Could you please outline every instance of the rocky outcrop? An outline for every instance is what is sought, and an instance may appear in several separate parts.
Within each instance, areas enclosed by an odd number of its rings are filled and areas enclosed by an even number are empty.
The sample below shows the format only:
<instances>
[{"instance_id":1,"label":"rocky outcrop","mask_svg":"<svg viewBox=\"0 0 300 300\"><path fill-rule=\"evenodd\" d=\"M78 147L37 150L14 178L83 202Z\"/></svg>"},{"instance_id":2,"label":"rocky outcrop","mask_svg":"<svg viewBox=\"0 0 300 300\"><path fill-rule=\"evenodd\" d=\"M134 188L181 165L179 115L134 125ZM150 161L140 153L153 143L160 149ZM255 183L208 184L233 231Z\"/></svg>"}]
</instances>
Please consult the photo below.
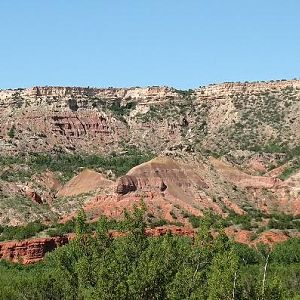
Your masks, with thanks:
<instances>
[{"instance_id":1,"label":"rocky outcrop","mask_svg":"<svg viewBox=\"0 0 300 300\"><path fill-rule=\"evenodd\" d=\"M193 184L197 185L201 188L208 188L207 184L204 181L191 167L173 159L169 157L165 157L161 156L163 157L158 157L148 162L142 164L133 168L129 171L127 175L131 176L136 178L138 188L146 190L149 189L154 189L162 192L166 190L169 185L175 185L179 187L189 187L193 185Z\"/></svg>"},{"instance_id":2,"label":"rocky outcrop","mask_svg":"<svg viewBox=\"0 0 300 300\"><path fill-rule=\"evenodd\" d=\"M0 259L3 259L18 263L27 264L34 263L42 260L46 253L54 250L58 247L66 244L70 241L68 236L61 237L41 238L20 241L0 242Z\"/></svg>"},{"instance_id":3,"label":"rocky outcrop","mask_svg":"<svg viewBox=\"0 0 300 300\"><path fill-rule=\"evenodd\" d=\"M16 153L24 151L37 152L54 151L58 145L65 151L96 153L108 153L123 149L124 142L155 151L163 151L181 145L181 150L194 152L195 146L200 140L202 148L215 151L221 146L221 150L242 149L251 136L253 143L261 143L278 138L296 142L300 137L300 124L297 117L300 106L296 98L300 96L300 80L287 81L243 83L227 83L207 86L194 90L182 91L166 87L124 88L54 87L37 87L26 89L0 90L0 152L5 153ZM244 128L242 135L246 135L243 139L235 138L234 133ZM15 135L12 139L8 133L14 125ZM267 111L261 116L252 112ZM273 117L281 118L279 124ZM280 128L288 128L283 133Z\"/></svg>"},{"instance_id":4,"label":"rocky outcrop","mask_svg":"<svg viewBox=\"0 0 300 300\"><path fill-rule=\"evenodd\" d=\"M230 94L237 93L252 93L259 92L272 89L279 90L290 88L300 88L300 80L274 80L276 81L256 82L227 82L220 84L211 84L205 87L202 87L196 90L196 93L203 95L211 95L226 96Z\"/></svg>"},{"instance_id":5,"label":"rocky outcrop","mask_svg":"<svg viewBox=\"0 0 300 300\"><path fill-rule=\"evenodd\" d=\"M46 171L40 174L36 174L33 178L34 181L36 182L45 189L51 191L55 191L53 192L60 190L62 187L62 185L60 181L54 173L49 171Z\"/></svg>"},{"instance_id":6,"label":"rocky outcrop","mask_svg":"<svg viewBox=\"0 0 300 300\"><path fill-rule=\"evenodd\" d=\"M116 193L123 195L128 194L126 193L132 192L137 190L137 179L133 176L132 176L127 175L119 177L117 182Z\"/></svg>"},{"instance_id":7,"label":"rocky outcrop","mask_svg":"<svg viewBox=\"0 0 300 300\"><path fill-rule=\"evenodd\" d=\"M202 164L196 161L176 159L169 157L161 156L133 168L124 176L122 176L117 180L114 191L106 194L100 193L83 206L90 218L96 220L99 216L103 214L109 217L118 218L122 216L124 209L130 210L143 199L150 214L157 217L173 222L176 221L187 225L188 221L185 215L188 213L199 216L203 215L203 211L211 210L220 215L225 214L224 205L232 209L243 215L243 211L239 206L241 201L238 193L234 195L230 186L228 188L228 193L220 190L220 195L224 195L224 197L219 196L220 200L217 202L214 198L212 186L216 185L217 175ZM223 198L228 200L221 201Z\"/></svg>"},{"instance_id":8,"label":"rocky outcrop","mask_svg":"<svg viewBox=\"0 0 300 300\"><path fill-rule=\"evenodd\" d=\"M40 195L35 191L29 188L27 188L25 192L25 195L31 199L33 201L39 204L42 204L43 202L43 201Z\"/></svg>"},{"instance_id":9,"label":"rocky outcrop","mask_svg":"<svg viewBox=\"0 0 300 300\"><path fill-rule=\"evenodd\" d=\"M34 192L29 195L34 201L47 202L56 215L71 214L78 208L70 198L63 202L71 204L55 209L55 197L76 196L86 193L94 194L90 200L85 198L84 204L94 209L95 215L102 213L118 217L122 212L121 208L127 208L139 199L149 199L149 208L169 220L185 221L182 216L185 212L200 215L207 209L224 216L228 208L242 214L249 209L260 209L266 212L282 211L295 214L299 212L299 180L295 178L283 181L277 178L286 168L276 168L267 173L272 167L277 166L287 158L280 147L285 144L292 150L300 139L300 101L300 80L242 83L227 83L203 87L194 90L182 91L167 87L125 88L37 87L26 89L0 90L0 153L5 156L26 153L65 153L115 155L128 151L129 146L142 150L166 155L134 168L115 183L79 177L61 188L58 182L44 191L43 179L31 185ZM10 200L10 190L16 190L28 183L18 181L14 187L1 181L0 192ZM3 221L8 213L17 215L13 222L22 218L6 205L0 217ZM222 158L208 160L209 155ZM273 141L279 141L279 145L273 145ZM264 153L268 146L272 151Z\"/></svg>"},{"instance_id":10,"label":"rocky outcrop","mask_svg":"<svg viewBox=\"0 0 300 300\"><path fill-rule=\"evenodd\" d=\"M131 137L126 124L128 122L123 114L128 118L130 113L135 109L128 109L127 105L134 107L138 105L136 112L147 112L149 108L143 109L143 102L159 103L168 99L180 99L180 95L173 89L164 87L134 88L124 89L103 89L68 87L36 87L31 89L0 90L0 121L2 125L0 129L0 152L9 154L23 151L30 152L45 152L52 151L58 146L66 151L79 152L97 152L106 153L118 150L121 142L128 141ZM16 128L13 137L15 142L11 144L11 138L8 134L12 128Z\"/></svg>"},{"instance_id":11,"label":"rocky outcrop","mask_svg":"<svg viewBox=\"0 0 300 300\"><path fill-rule=\"evenodd\" d=\"M116 193L124 195L130 192L136 191L137 189L144 190L148 190L153 189L153 191L157 190L162 192L166 190L167 189L167 185L166 185L161 177L157 176L150 177L146 179L147 178L139 176L131 175L126 175L120 177L117 182Z\"/></svg>"},{"instance_id":12,"label":"rocky outcrop","mask_svg":"<svg viewBox=\"0 0 300 300\"><path fill-rule=\"evenodd\" d=\"M35 87L26 89L4 90L0 90L0 106L7 108L11 107L18 108L34 107L42 105L49 108L62 109L73 111L85 109L93 109L97 103L102 100L109 101L121 100L128 101L136 100L141 102L150 100L154 102L169 99L179 99L180 96L175 89L166 87L128 88L95 88L73 87L55 87Z\"/></svg>"},{"instance_id":13,"label":"rocky outcrop","mask_svg":"<svg viewBox=\"0 0 300 300\"><path fill-rule=\"evenodd\" d=\"M101 115L97 114L92 114L88 116L81 116L77 114L62 114L60 115L56 115L49 117L50 129L55 134L64 136L68 138L81 138L79 137L84 136L111 135L111 129L109 124L106 118Z\"/></svg>"},{"instance_id":14,"label":"rocky outcrop","mask_svg":"<svg viewBox=\"0 0 300 300\"><path fill-rule=\"evenodd\" d=\"M271 247L279 243L281 243L286 241L291 237L285 233L285 232L277 230L269 230L261 233L257 236L254 232L248 230L244 230L232 227L229 227L225 229L225 231L226 235L234 240L239 243L246 244L253 247L257 247L257 245L262 244L263 244L267 245ZM292 234L291 238L292 237L300 237L299 231L298 233Z\"/></svg>"},{"instance_id":15,"label":"rocky outcrop","mask_svg":"<svg viewBox=\"0 0 300 300\"><path fill-rule=\"evenodd\" d=\"M278 187L282 187L284 185L280 179L275 177L265 176L253 176L241 171L237 168L233 166L228 163L218 159L212 158L210 160L214 166L222 176L226 177L227 180L229 180L236 185L241 187L248 188L264 188L269 189Z\"/></svg>"}]
</instances>

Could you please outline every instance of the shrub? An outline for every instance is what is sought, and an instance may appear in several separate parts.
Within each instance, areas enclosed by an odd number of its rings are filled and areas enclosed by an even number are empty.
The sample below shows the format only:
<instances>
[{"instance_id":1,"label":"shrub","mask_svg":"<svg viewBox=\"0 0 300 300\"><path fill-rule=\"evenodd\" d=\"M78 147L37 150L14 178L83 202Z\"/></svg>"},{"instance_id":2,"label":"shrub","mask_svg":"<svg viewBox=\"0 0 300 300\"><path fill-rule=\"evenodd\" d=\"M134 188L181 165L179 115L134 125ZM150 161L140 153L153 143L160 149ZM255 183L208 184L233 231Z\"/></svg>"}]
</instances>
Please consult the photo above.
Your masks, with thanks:
<instances>
[{"instance_id":1,"label":"shrub","mask_svg":"<svg viewBox=\"0 0 300 300\"><path fill-rule=\"evenodd\" d=\"M15 125L12 125L12 126L8 132L8 136L12 139L15 137Z\"/></svg>"},{"instance_id":2,"label":"shrub","mask_svg":"<svg viewBox=\"0 0 300 300\"><path fill-rule=\"evenodd\" d=\"M0 238L1 241L8 240L20 240L35 236L38 233L42 231L47 228L45 225L38 221L33 222L29 223L25 226L10 226L2 227L2 232Z\"/></svg>"}]
</instances>

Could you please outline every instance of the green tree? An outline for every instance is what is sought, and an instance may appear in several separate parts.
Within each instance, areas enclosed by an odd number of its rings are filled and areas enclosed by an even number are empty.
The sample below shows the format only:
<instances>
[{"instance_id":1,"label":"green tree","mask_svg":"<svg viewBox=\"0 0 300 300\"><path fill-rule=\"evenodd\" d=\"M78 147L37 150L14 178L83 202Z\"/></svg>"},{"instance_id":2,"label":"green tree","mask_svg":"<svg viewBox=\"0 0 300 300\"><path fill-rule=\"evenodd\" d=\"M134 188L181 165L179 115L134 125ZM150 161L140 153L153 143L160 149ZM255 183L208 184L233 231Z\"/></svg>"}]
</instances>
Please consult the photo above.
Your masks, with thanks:
<instances>
[{"instance_id":1,"label":"green tree","mask_svg":"<svg viewBox=\"0 0 300 300\"><path fill-rule=\"evenodd\" d=\"M86 215L83 209L80 209L78 213L76 218L75 225L75 232L77 237L79 237L83 234L87 233L87 229L88 229L86 222L87 218L86 219Z\"/></svg>"},{"instance_id":2,"label":"green tree","mask_svg":"<svg viewBox=\"0 0 300 300\"><path fill-rule=\"evenodd\" d=\"M235 288L238 269L238 257L234 251L230 250L231 251L225 251L222 253L217 253L213 260L210 268L210 272L208 276L208 286L209 292L208 299L211 300L230 300L234 299L235 292Z\"/></svg>"}]
</instances>

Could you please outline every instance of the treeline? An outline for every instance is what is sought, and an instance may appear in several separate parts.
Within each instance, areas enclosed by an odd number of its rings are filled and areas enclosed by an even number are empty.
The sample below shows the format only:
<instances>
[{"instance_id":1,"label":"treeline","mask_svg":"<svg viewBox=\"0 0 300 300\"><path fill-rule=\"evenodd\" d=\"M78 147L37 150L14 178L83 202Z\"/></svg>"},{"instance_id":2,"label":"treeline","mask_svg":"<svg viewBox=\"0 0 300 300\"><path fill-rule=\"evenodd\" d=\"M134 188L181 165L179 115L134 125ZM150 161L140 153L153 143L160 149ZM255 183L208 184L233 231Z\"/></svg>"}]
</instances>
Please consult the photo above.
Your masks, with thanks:
<instances>
[{"instance_id":1,"label":"treeline","mask_svg":"<svg viewBox=\"0 0 300 300\"><path fill-rule=\"evenodd\" d=\"M24 226L0 226L0 241L11 240L21 240L29 238L33 236L47 228L47 226L38 221L34 222L31 222Z\"/></svg>"},{"instance_id":2,"label":"treeline","mask_svg":"<svg viewBox=\"0 0 300 300\"><path fill-rule=\"evenodd\" d=\"M213 228L228 227L234 225L236 225L245 230L252 230L253 232L260 233L264 231L273 229L286 230L292 229L300 231L300 215L293 215L282 213L277 213L269 214L262 212L258 210L249 211L243 215L236 214L233 210L228 210L228 214L226 218L221 217L221 216L214 214L210 211L205 212L205 218L200 217L186 213L186 217L188 217L189 222L194 229L200 227L203 222L208 222ZM266 225L262 226L260 225L264 219L266 221Z\"/></svg>"},{"instance_id":3,"label":"treeline","mask_svg":"<svg viewBox=\"0 0 300 300\"><path fill-rule=\"evenodd\" d=\"M69 233L74 233L76 230L76 219L71 219L63 223L56 223L49 225L44 224L38 221L31 222L23 226L0 226L0 242L4 241L15 240L22 240L33 237L36 237L42 233L44 237L45 236L54 237L61 236L65 235ZM107 222L107 226L109 230L117 230L121 231L126 230L126 224L124 220L108 219ZM96 231L97 227L97 222L92 223L86 223L85 229L87 233L92 233ZM159 222L153 225L157 226L169 224L168 222Z\"/></svg>"},{"instance_id":4,"label":"treeline","mask_svg":"<svg viewBox=\"0 0 300 300\"><path fill-rule=\"evenodd\" d=\"M249 211L244 215L237 215L233 210L228 210L228 216L225 218L208 211L204 212L204 217L199 217L182 210L183 217L188 219L193 228L198 228L204 225L216 230L234 225L246 230L252 230L255 235L267 230L275 229L282 230L295 230L300 231L300 215L295 216L282 213L267 214L257 210ZM44 224L39 221L31 222L23 226L0 226L0 241L15 240L22 240L28 238L37 236L43 233L43 236L48 236L52 237L57 236L62 236L69 233L74 233L76 223L74 219L71 219L64 223L55 223L48 225ZM153 214L148 212L145 219L147 226L153 228L166 225L184 226L183 223L176 221L171 222L164 219L156 218ZM122 219L110 219L106 221L109 229L123 231L126 226ZM97 227L97 223L89 223L85 226L88 232L94 232ZM267 221L267 225L262 226L257 225L262 223L263 219Z\"/></svg>"},{"instance_id":5,"label":"treeline","mask_svg":"<svg viewBox=\"0 0 300 300\"><path fill-rule=\"evenodd\" d=\"M43 262L30 266L22 266L1 262L0 267L0 299L134 299L207 299L212 300L265 299L300 299L300 239L292 239L275 247L272 251L266 247L259 246L257 250L230 241L220 229L217 236L212 237L209 222L202 221L196 238L173 236L169 234L162 237L145 237L144 232L146 224L144 210L136 208L132 213L125 212L124 228L129 232L126 236L113 239L108 235L109 223L105 217L101 217L96 227L96 236L90 233L85 218L84 213L80 213L75 223L76 239L69 244L60 248L49 254Z\"/></svg>"},{"instance_id":6,"label":"treeline","mask_svg":"<svg viewBox=\"0 0 300 300\"><path fill-rule=\"evenodd\" d=\"M19 180L21 181L29 179L33 175L48 170L62 173L62 180L68 180L75 175L78 170L82 168L88 168L104 170L111 170L118 176L125 175L131 168L151 159L155 156L147 151L147 153L140 151L133 147L129 148L121 154L112 153L108 155L89 155L60 153L56 154L32 153L25 156L0 156L0 166L29 166L23 170L23 169L14 168L1 173L0 175L0 179L8 181L14 181Z\"/></svg>"}]
</instances>

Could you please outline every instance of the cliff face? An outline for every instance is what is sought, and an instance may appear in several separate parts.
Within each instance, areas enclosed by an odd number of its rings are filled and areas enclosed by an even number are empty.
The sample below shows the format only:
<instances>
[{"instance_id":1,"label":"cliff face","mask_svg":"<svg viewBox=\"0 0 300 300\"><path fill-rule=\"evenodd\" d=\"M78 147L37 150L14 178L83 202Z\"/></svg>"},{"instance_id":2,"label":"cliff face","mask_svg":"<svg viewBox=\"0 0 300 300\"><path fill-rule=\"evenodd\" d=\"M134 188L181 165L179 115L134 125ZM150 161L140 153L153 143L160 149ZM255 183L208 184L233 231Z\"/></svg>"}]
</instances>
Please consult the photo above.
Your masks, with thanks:
<instances>
[{"instance_id":1,"label":"cliff face","mask_svg":"<svg viewBox=\"0 0 300 300\"><path fill-rule=\"evenodd\" d=\"M217 152L251 148L251 146L260 146L278 139L285 143L295 145L295 139L300 139L300 122L297 116L300 109L300 80L259 83L228 83L217 85L212 85L194 90L181 91L165 87L157 87L120 89L112 88L106 89L67 87L35 87L30 89L4 90L0 91L0 120L2 125L0 131L0 149L2 153L13 153L25 151L37 152L56 151L88 152L86 153L121 151L126 143L142 148L160 151L182 147L196 147Z\"/></svg>"},{"instance_id":2,"label":"cliff face","mask_svg":"<svg viewBox=\"0 0 300 300\"><path fill-rule=\"evenodd\" d=\"M216 95L214 96L222 95L227 96L234 93L247 93L252 94L266 91L267 90L277 90L279 91L283 89L289 88L296 89L300 88L300 80L284 80L278 81L258 82L248 82L240 83L230 82L219 84L211 84L206 87L202 87L196 90L197 93L209 95Z\"/></svg>"},{"instance_id":3,"label":"cliff face","mask_svg":"<svg viewBox=\"0 0 300 300\"><path fill-rule=\"evenodd\" d=\"M173 90L168 88L151 88L111 89L70 88L60 87L37 87L30 89L0 91L0 118L2 125L0 132L0 150L5 153L13 153L22 151L41 152L56 150L58 144L60 149L69 151L92 152L105 152L118 150L120 141L129 141L131 137L126 119L121 115L130 111L126 107L126 103L139 103L144 101L159 102L163 100L178 97L177 93ZM14 139L9 136L9 132L13 127L14 133Z\"/></svg>"},{"instance_id":4,"label":"cliff face","mask_svg":"<svg viewBox=\"0 0 300 300\"><path fill-rule=\"evenodd\" d=\"M45 108L49 110L53 109L74 111L86 109L94 109L98 101L117 101L121 100L125 102L128 101L133 101L146 102L144 101L159 102L168 99L173 99L180 98L180 95L173 89L165 87L133 88L111 88L107 89L72 87L33 87L35 88L10 90L0 90L0 105L4 108L25 108L38 109Z\"/></svg>"},{"instance_id":5,"label":"cliff face","mask_svg":"<svg viewBox=\"0 0 300 300\"><path fill-rule=\"evenodd\" d=\"M0 243L0 259L3 259L18 263L27 264L34 263L42 260L46 253L54 250L58 247L68 243L69 241L69 237L65 236L64 237L42 238L37 239L25 240L17 242L17 241L4 242Z\"/></svg>"}]
</instances>

